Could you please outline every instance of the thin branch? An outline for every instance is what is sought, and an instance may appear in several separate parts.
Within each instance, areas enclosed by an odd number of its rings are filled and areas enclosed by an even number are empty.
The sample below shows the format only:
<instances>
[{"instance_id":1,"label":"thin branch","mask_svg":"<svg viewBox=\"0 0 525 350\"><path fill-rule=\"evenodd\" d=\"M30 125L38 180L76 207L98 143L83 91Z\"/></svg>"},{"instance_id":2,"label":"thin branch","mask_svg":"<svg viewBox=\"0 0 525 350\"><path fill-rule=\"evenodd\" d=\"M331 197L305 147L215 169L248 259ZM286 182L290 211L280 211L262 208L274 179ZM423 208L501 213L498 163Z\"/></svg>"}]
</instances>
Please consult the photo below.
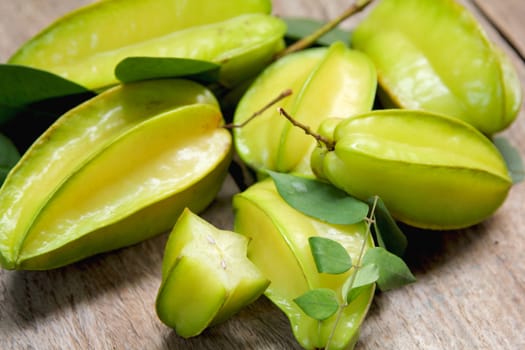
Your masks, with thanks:
<instances>
[{"instance_id":1,"label":"thin branch","mask_svg":"<svg viewBox=\"0 0 525 350\"><path fill-rule=\"evenodd\" d=\"M234 124L232 123L224 125L223 127L227 129L240 128L244 127L244 126L263 113L268 109L283 99L291 95L292 94L292 90L291 89L287 89L282 92L275 98L267 104L262 108L254 113L246 120L240 124Z\"/></svg>"},{"instance_id":2,"label":"thin branch","mask_svg":"<svg viewBox=\"0 0 525 350\"><path fill-rule=\"evenodd\" d=\"M340 15L323 26L313 33L299 40L293 44L288 47L284 49L276 55L275 59L278 59L286 55L309 47L315 43L318 39L332 30L338 26L342 22L353 15L361 11L367 7L373 0L357 0L345 11Z\"/></svg>"},{"instance_id":3,"label":"thin branch","mask_svg":"<svg viewBox=\"0 0 525 350\"><path fill-rule=\"evenodd\" d=\"M279 113L288 119L294 126L299 128L303 130L307 135L314 137L317 141L317 142L322 143L326 146L329 151L333 151L335 148L335 142L331 141L332 140L327 139L321 135L316 133L312 131L310 127L301 123L296 120L290 115L281 107L278 108Z\"/></svg>"},{"instance_id":4,"label":"thin branch","mask_svg":"<svg viewBox=\"0 0 525 350\"><path fill-rule=\"evenodd\" d=\"M354 284L357 272L361 267L367 241L371 235L371 226L374 222L374 217L377 204L379 197L375 195L373 204L369 214L366 221L366 230L360 250L358 257L357 264L351 277L350 286L349 291ZM339 305L338 313L334 325L328 338L325 350L329 348L331 342L335 334L336 328L340 321L343 312L345 308L349 305L346 296L343 296L343 303Z\"/></svg>"}]
</instances>

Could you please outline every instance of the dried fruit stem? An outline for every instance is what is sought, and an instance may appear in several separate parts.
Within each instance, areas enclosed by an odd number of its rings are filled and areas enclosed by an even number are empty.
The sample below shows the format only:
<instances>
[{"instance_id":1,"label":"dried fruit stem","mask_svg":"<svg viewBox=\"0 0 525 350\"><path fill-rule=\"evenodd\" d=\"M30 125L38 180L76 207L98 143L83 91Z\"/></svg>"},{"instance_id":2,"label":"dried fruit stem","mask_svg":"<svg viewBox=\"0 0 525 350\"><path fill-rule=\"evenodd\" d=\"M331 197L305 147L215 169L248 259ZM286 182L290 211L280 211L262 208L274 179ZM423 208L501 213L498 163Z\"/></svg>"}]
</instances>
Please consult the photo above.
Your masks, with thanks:
<instances>
[{"instance_id":1,"label":"dried fruit stem","mask_svg":"<svg viewBox=\"0 0 525 350\"><path fill-rule=\"evenodd\" d=\"M259 110L252 114L250 117L240 124L234 124L232 123L224 125L223 127L227 129L240 128L244 127L244 126L263 113L269 108L274 105L278 102L292 94L292 90L291 89L287 89L282 92L275 98Z\"/></svg>"},{"instance_id":2,"label":"dried fruit stem","mask_svg":"<svg viewBox=\"0 0 525 350\"><path fill-rule=\"evenodd\" d=\"M323 26L313 33L299 40L278 53L275 57L276 60L286 55L309 47L317 41L321 37L336 27L342 22L353 15L361 11L367 7L373 0L357 0L345 11L340 15Z\"/></svg>"},{"instance_id":3,"label":"dried fruit stem","mask_svg":"<svg viewBox=\"0 0 525 350\"><path fill-rule=\"evenodd\" d=\"M278 108L279 113L288 119L294 126L299 128L303 130L306 134L315 138L319 143L323 143L329 151L333 151L335 147L335 142L331 141L332 140L327 139L321 135L311 131L310 127L301 123L296 120L290 115L281 107Z\"/></svg>"}]
</instances>

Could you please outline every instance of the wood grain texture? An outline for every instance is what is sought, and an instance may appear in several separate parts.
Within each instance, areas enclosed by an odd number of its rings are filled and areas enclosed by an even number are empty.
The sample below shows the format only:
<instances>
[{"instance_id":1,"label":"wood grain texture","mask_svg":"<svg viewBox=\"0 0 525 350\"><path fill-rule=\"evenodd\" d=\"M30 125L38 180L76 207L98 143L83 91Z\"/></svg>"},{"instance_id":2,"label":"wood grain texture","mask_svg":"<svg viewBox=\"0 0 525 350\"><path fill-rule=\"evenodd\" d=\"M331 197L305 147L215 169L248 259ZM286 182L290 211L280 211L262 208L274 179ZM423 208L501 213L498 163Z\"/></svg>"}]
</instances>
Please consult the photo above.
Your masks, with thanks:
<instances>
[{"instance_id":1,"label":"wood grain texture","mask_svg":"<svg viewBox=\"0 0 525 350\"><path fill-rule=\"evenodd\" d=\"M60 269L44 272L0 271L0 349L300 349L291 334L286 317L266 299L262 298L225 323L210 329L196 339L184 340L162 324L155 315L154 301L160 281L160 269L166 234L137 245L94 257ZM356 349L510 349L525 349L525 228L524 205L525 183L513 188L507 201L493 217L480 225L461 231L432 233L409 229L409 248L407 261L418 279L417 283L398 290L377 294L365 322ZM5 61L20 44L62 14L89 1L85 0L0 0L0 61ZM502 10L522 0L476 0L483 7L493 21L506 29L494 30L484 18L480 18L488 33L513 59L525 87L525 66L499 35L512 33L515 47L525 47L525 27L520 26L521 12ZM279 15L309 16L320 19L334 17L350 2L345 0L274 0L274 12ZM233 216L229 202L236 187L229 180L217 200L204 216L219 227L230 228ZM525 158L525 112L522 108L519 118L506 133ZM478 7L467 4L479 17ZM351 28L352 21L344 24Z\"/></svg>"},{"instance_id":2,"label":"wood grain texture","mask_svg":"<svg viewBox=\"0 0 525 350\"><path fill-rule=\"evenodd\" d=\"M525 59L525 40L523 35L524 29L523 21L525 18L525 8L522 0L493 1L489 0L475 0L474 2L489 19L493 24L519 53L522 59Z\"/></svg>"}]
</instances>

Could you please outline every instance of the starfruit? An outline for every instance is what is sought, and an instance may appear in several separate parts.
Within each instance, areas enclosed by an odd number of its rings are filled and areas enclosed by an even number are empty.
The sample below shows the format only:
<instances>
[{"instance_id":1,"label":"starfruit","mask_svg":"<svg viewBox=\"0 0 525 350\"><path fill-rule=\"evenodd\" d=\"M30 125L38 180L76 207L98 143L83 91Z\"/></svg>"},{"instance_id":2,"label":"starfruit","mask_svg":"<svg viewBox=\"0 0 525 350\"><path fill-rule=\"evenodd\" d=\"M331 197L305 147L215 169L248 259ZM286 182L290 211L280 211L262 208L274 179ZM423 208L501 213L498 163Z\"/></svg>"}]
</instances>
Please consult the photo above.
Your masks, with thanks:
<instances>
[{"instance_id":1,"label":"starfruit","mask_svg":"<svg viewBox=\"0 0 525 350\"><path fill-rule=\"evenodd\" d=\"M10 58L9 63L29 66L49 71L94 90L118 83L113 71L117 64L128 56L176 57L205 60L225 65L220 73L220 81L229 86L243 80L261 70L283 46L282 38L285 31L285 25L280 19L270 16L271 4L270 0L245 0L223 1L197 0L108 0L96 2L73 12L58 20L26 43Z\"/></svg>"},{"instance_id":2,"label":"starfruit","mask_svg":"<svg viewBox=\"0 0 525 350\"><path fill-rule=\"evenodd\" d=\"M488 39L482 28L468 11L454 0L382 0L355 29L352 38L353 47L364 52L375 62L378 71L380 97L386 107L399 107L409 109L420 109L450 115L468 122L487 135L491 135L508 127L518 114L522 98L522 93L517 73L506 55Z\"/></svg>"},{"instance_id":3,"label":"starfruit","mask_svg":"<svg viewBox=\"0 0 525 350\"><path fill-rule=\"evenodd\" d=\"M115 87L76 107L59 118L28 150L8 175L0 191L0 260L2 267L10 269L46 269L61 266L94 254L130 245L172 228L178 216L186 206L197 212L203 210L213 199L221 185L229 164L231 149L231 135L221 125L223 121L216 99L207 89L193 82L181 80L160 80L137 83Z\"/></svg>"},{"instance_id":4,"label":"starfruit","mask_svg":"<svg viewBox=\"0 0 525 350\"><path fill-rule=\"evenodd\" d=\"M234 116L234 124L240 124L247 120L255 112L284 90L289 89L293 91L292 96L281 102L281 106L297 120L315 130L323 119L340 115L349 116L370 110L373 104L377 81L376 72L372 62L363 54L345 47L340 41L327 48L315 48L288 55L269 66L250 87L240 101ZM296 128L274 109L269 109L241 128L234 129L234 143L239 156L252 168L258 170L267 169L280 172L291 172L311 174L309 163L310 153L315 147L315 140Z\"/></svg>"},{"instance_id":5,"label":"starfruit","mask_svg":"<svg viewBox=\"0 0 525 350\"><path fill-rule=\"evenodd\" d=\"M295 339L306 349L324 348L331 337L329 349L350 349L357 340L360 326L366 314L374 293L374 285L367 286L344 310L332 336L330 335L335 325L337 314L321 322L307 316L293 300L311 289L320 288L329 288L341 295L341 289L344 282L355 269L339 275L318 273L308 242L309 237L319 236L338 241L345 247L354 261L358 261L359 252L364 242L366 250L373 246L370 236L366 234L366 225L362 222L351 225L339 225L329 224L307 216L288 205L279 195L272 180L268 178L235 195L233 202L235 213L234 230L247 236L251 241L248 247L248 256L271 282L264 294L288 316Z\"/></svg>"},{"instance_id":6,"label":"starfruit","mask_svg":"<svg viewBox=\"0 0 525 350\"><path fill-rule=\"evenodd\" d=\"M413 226L431 229L453 229L467 227L480 222L492 215L505 199L512 184L505 162L493 143L475 128L461 120L428 112L396 109L398 110L381 110L363 114L347 120L327 120L320 128L319 133L334 143L333 149L321 145L312 154L312 165L317 176L327 180L337 187L358 198L365 199L375 195L380 196L395 218Z\"/></svg>"},{"instance_id":7,"label":"starfruit","mask_svg":"<svg viewBox=\"0 0 525 350\"><path fill-rule=\"evenodd\" d=\"M167 325L175 329L176 333L184 338L198 335L206 328L217 324L226 320L243 307L257 299L270 283L247 257L248 238L235 232L218 229L186 208L179 218L169 237L165 251L162 269L162 281L156 301L157 316Z\"/></svg>"}]
</instances>

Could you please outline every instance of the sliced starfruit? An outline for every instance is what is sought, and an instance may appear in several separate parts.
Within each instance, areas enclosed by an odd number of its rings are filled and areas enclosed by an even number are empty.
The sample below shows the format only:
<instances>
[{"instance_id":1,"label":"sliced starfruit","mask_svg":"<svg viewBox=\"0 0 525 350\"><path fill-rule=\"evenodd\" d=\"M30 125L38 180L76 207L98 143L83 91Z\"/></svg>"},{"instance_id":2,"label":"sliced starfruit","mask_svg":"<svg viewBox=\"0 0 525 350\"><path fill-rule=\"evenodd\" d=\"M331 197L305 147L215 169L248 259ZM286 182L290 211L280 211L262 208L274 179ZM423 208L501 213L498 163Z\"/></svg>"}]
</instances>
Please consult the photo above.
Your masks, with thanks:
<instances>
[{"instance_id":1,"label":"sliced starfruit","mask_svg":"<svg viewBox=\"0 0 525 350\"><path fill-rule=\"evenodd\" d=\"M336 116L350 116L370 110L373 104L376 88L376 72L372 62L363 54L349 49L339 42L334 44L329 48L316 48L306 50L286 56L268 67L251 86L241 100L236 110L234 118L235 124L241 124L285 89L293 90L293 95L279 104L299 122L315 130L323 119ZM311 173L309 163L310 153L315 147L315 140L289 122L274 109L269 109L241 128L234 129L234 140L236 149L241 158L251 167L257 170L267 169L280 172Z\"/></svg>"},{"instance_id":2,"label":"sliced starfruit","mask_svg":"<svg viewBox=\"0 0 525 350\"><path fill-rule=\"evenodd\" d=\"M420 109L450 115L468 122L484 133L489 135L502 130L511 124L518 114L522 98L522 92L517 74L509 60L500 49L490 42L482 28L468 11L454 0L382 0L355 29L352 38L353 47L364 52L376 63L379 77L380 96L386 107L399 107L409 109Z\"/></svg>"},{"instance_id":3,"label":"sliced starfruit","mask_svg":"<svg viewBox=\"0 0 525 350\"><path fill-rule=\"evenodd\" d=\"M223 1L201 0L108 0L97 2L75 11L58 20L26 43L11 57L8 63L30 66L51 72L94 90L117 83L114 73L115 65L128 56L176 57L206 60L225 65L219 80L228 85L241 81L261 70L283 46L282 38L285 31L285 25L280 19L270 16L271 4L269 0L245 0Z\"/></svg>"},{"instance_id":4,"label":"sliced starfruit","mask_svg":"<svg viewBox=\"0 0 525 350\"><path fill-rule=\"evenodd\" d=\"M180 216L169 237L165 250L162 268L162 281L156 300L156 312L161 321L174 329L178 335L186 338L198 335L205 329L226 320L245 306L259 298L270 283L247 257L247 248L249 240L244 236L234 232L218 229L187 209Z\"/></svg>"},{"instance_id":5,"label":"sliced starfruit","mask_svg":"<svg viewBox=\"0 0 525 350\"><path fill-rule=\"evenodd\" d=\"M366 234L366 225L362 222L352 225L337 225L325 223L305 215L290 207L279 195L272 180L267 178L234 197L235 221L234 230L247 236L251 240L248 250L248 256L271 282L264 294L288 316L295 339L306 349L325 348L336 321L336 315L324 321L320 322L306 315L293 300L313 288L331 288L341 295L342 285L353 269L343 274L335 275L318 273L309 246L308 237L319 236L338 241L345 247L354 261L358 261L359 252L364 240L366 249L373 246L370 236ZM331 339L329 349L341 349L352 348L357 340L360 326L367 312L374 294L374 286L370 285L345 309Z\"/></svg>"},{"instance_id":6,"label":"sliced starfruit","mask_svg":"<svg viewBox=\"0 0 525 350\"><path fill-rule=\"evenodd\" d=\"M369 112L347 120L328 120L318 129L324 137L335 142L334 150L320 145L312 154L312 163L315 173L351 195L364 200L375 195L380 196L395 218L413 226L430 229L455 229L470 226L480 222L492 215L505 199L512 184L506 164L494 144L474 127L458 119L428 112L396 109Z\"/></svg>"},{"instance_id":7,"label":"sliced starfruit","mask_svg":"<svg viewBox=\"0 0 525 350\"><path fill-rule=\"evenodd\" d=\"M223 120L216 100L208 90L193 82L181 80L158 80L119 86L105 92L64 114L33 144L9 174L0 191L0 260L2 267L10 269L47 269L61 266L94 254L132 244L170 229L184 208L188 207L197 212L204 209L213 199L222 184L230 160L231 146L231 134L221 127Z\"/></svg>"}]
</instances>

